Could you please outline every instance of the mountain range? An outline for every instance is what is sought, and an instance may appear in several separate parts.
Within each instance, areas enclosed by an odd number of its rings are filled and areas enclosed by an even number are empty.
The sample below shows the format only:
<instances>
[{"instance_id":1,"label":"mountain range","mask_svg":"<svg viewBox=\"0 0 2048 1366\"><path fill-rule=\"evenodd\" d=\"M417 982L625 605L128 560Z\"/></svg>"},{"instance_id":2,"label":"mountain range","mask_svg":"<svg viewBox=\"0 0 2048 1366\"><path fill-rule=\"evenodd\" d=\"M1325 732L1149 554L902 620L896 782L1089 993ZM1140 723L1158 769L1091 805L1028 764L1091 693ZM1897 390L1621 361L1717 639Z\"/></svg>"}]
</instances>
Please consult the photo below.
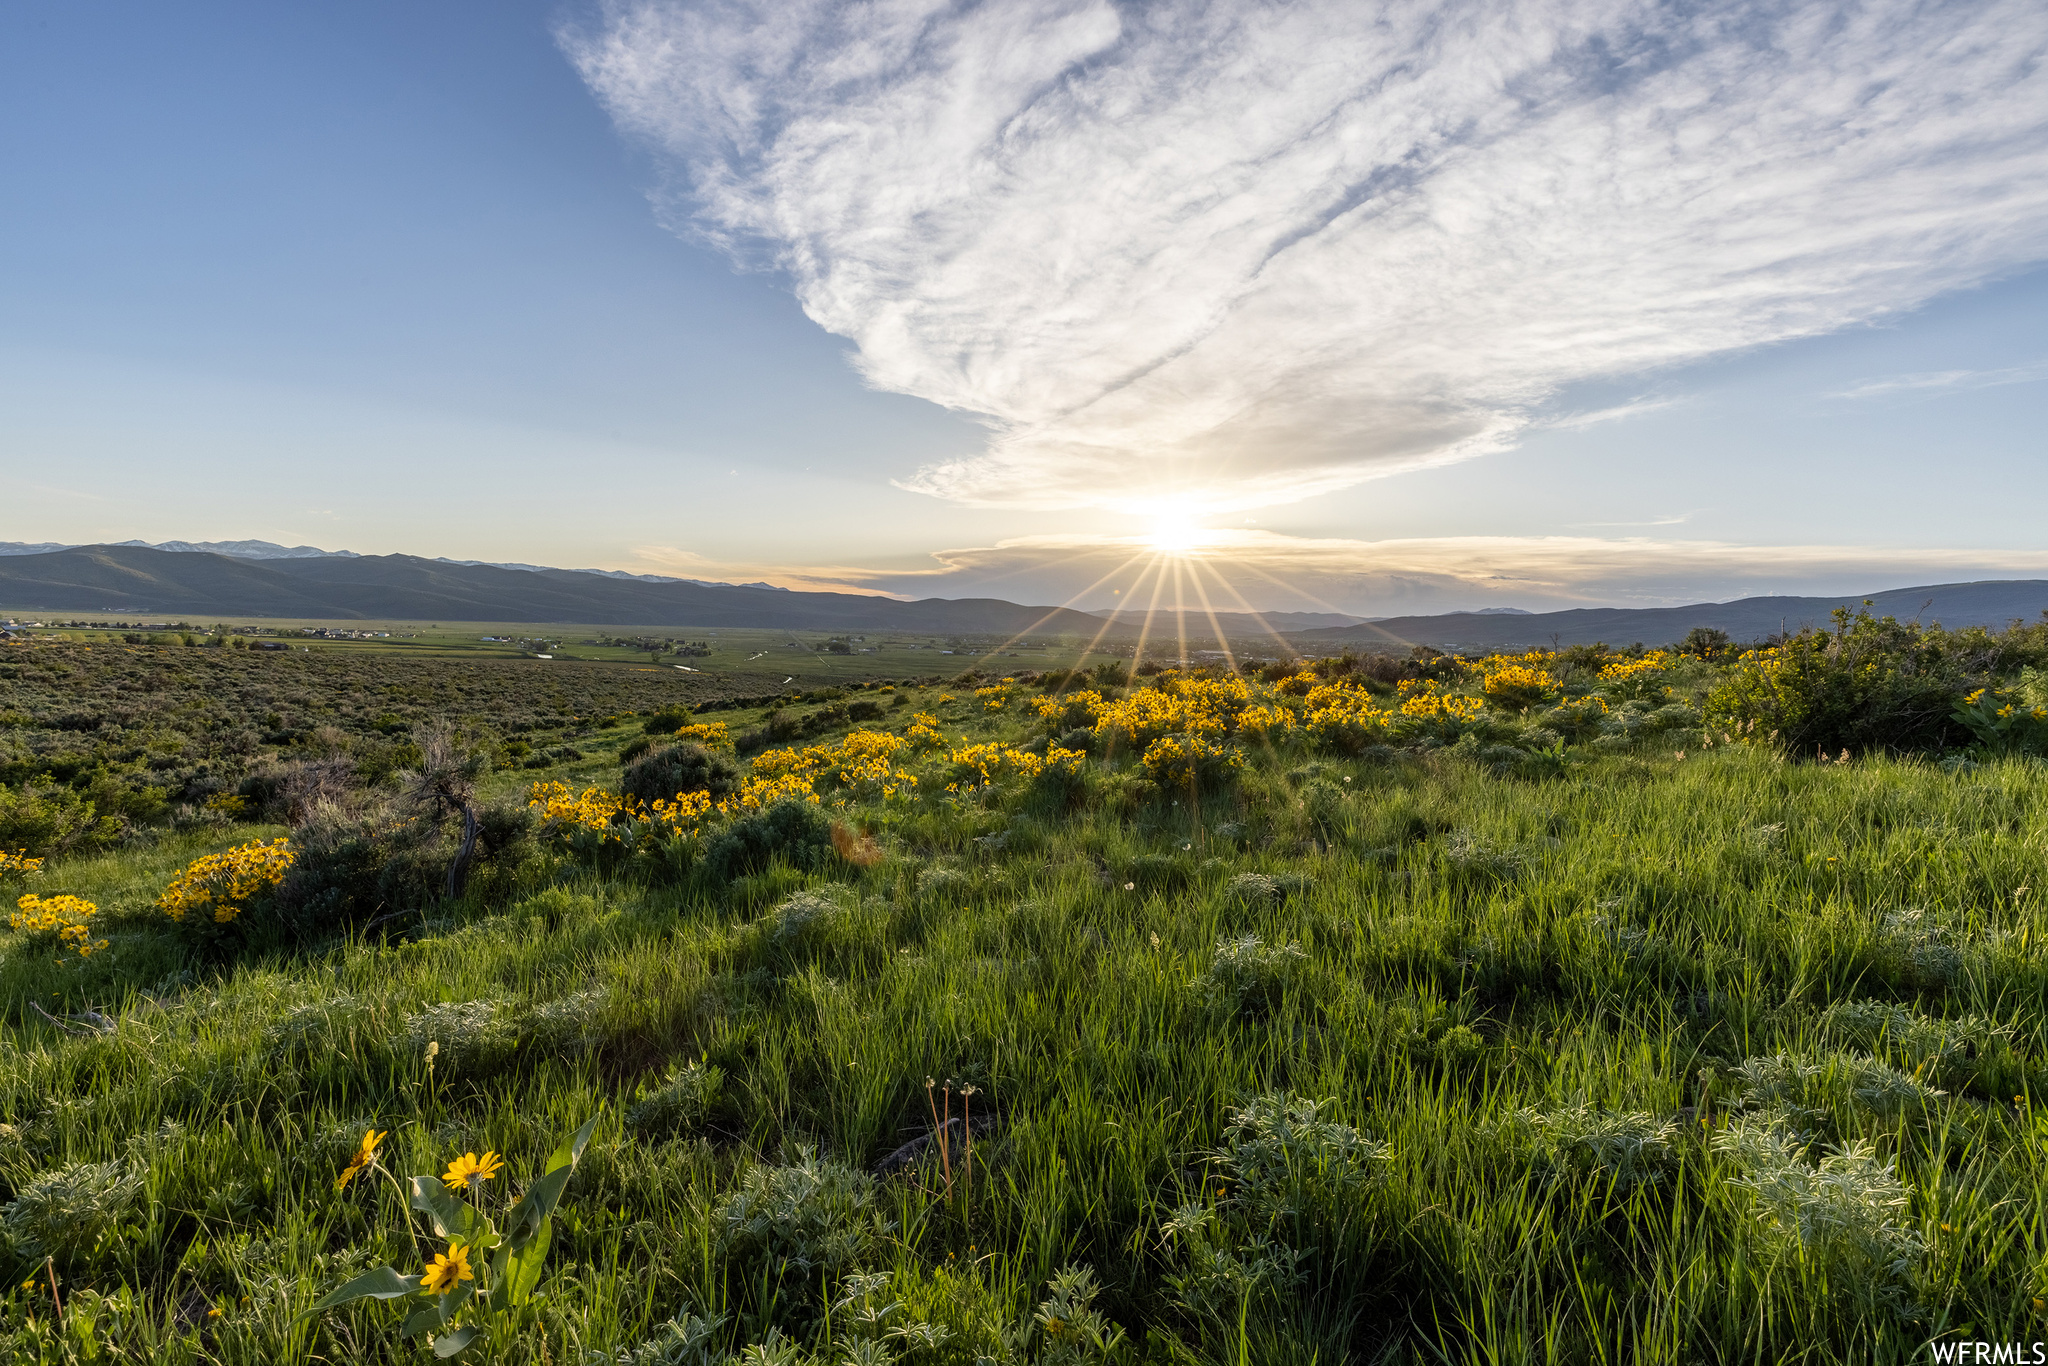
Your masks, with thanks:
<instances>
[{"instance_id":1,"label":"mountain range","mask_svg":"<svg viewBox=\"0 0 2048 1366\"><path fill-rule=\"evenodd\" d=\"M17 612L87 611L153 616L445 621L679 627L746 627L835 632L894 632L931 635L1019 635L1130 638L1144 630L1143 618L1129 611L1096 613L983 598L904 600L551 568L464 563L402 555L302 554L248 555L130 545L19 549L0 556L0 605ZM2048 611L2048 580L1997 580L1903 588L1841 597L1760 597L1668 608L1586 608L1552 612L1484 611L1367 620L1338 613L1216 613L1160 614L1145 634L1165 648L1147 655L1209 647L1218 627L1241 653L1331 653L1348 648L1404 651L1417 644L1468 650L1605 642L1611 645L1676 642L1695 626L1717 627L1742 642L1825 622L1831 610L1870 599L1878 613L1963 627L2001 625Z\"/></svg>"}]
</instances>

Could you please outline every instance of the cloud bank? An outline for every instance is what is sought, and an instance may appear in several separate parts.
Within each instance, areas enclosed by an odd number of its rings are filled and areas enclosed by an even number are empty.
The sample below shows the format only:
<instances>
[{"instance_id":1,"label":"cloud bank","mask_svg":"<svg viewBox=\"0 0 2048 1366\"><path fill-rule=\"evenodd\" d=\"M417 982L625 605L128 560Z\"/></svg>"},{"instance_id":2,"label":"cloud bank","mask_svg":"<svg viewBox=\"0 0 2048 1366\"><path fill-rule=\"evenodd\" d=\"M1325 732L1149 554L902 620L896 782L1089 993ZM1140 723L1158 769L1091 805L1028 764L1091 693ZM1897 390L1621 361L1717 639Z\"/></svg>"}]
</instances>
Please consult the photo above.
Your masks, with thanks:
<instances>
[{"instance_id":1,"label":"cloud bank","mask_svg":"<svg viewBox=\"0 0 2048 1366\"><path fill-rule=\"evenodd\" d=\"M787 271L810 318L854 342L867 381L980 417L991 430L982 453L917 471L907 487L977 505L1237 508L1299 499L1378 475L1504 448L1562 386L1845 327L2048 255L2048 8L2033 0L1720 3L1272 0L860 0L611 0L588 26L562 32L563 47L620 126L656 147L675 176L665 205L678 225Z\"/></svg>"},{"instance_id":2,"label":"cloud bank","mask_svg":"<svg viewBox=\"0 0 2048 1366\"><path fill-rule=\"evenodd\" d=\"M1537 611L1590 606L1655 607L1773 594L1805 595L1862 592L1992 577L2048 578L2048 550L1925 547L1908 549L1847 544L1769 546L1652 536L1478 536L1366 540L1298 537L1258 530L1212 532L1192 555L1163 558L1151 554L1142 538L1039 536L935 553L933 568L913 572L835 569L835 583L857 583L907 596L997 596L1021 602L1066 602L1087 609L1160 601L1222 610L1330 610L1377 616L1511 606Z\"/></svg>"}]
</instances>

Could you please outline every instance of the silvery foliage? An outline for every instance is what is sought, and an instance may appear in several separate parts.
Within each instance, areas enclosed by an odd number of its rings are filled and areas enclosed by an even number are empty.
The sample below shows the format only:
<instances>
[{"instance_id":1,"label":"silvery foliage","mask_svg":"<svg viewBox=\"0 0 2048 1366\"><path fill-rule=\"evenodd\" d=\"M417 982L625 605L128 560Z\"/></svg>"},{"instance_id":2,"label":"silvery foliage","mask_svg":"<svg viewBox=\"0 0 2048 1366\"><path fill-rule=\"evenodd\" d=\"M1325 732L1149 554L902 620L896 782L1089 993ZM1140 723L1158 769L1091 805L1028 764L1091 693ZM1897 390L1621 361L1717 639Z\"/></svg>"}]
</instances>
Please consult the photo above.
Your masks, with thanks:
<instances>
[{"instance_id":1,"label":"silvery foliage","mask_svg":"<svg viewBox=\"0 0 2048 1366\"><path fill-rule=\"evenodd\" d=\"M844 913L839 904L819 892L806 890L797 892L782 901L761 923L761 928L770 944L778 948L795 948L804 945Z\"/></svg>"},{"instance_id":2,"label":"silvery foliage","mask_svg":"<svg viewBox=\"0 0 2048 1366\"><path fill-rule=\"evenodd\" d=\"M1945 1092L1876 1058L1856 1055L1830 1055L1814 1060L1790 1053L1748 1058L1734 1072L1744 1108L1753 1112L1776 1111L1796 1127L1813 1128L1834 1111L1863 1110L1887 1119L1930 1113Z\"/></svg>"},{"instance_id":3,"label":"silvery foliage","mask_svg":"<svg viewBox=\"0 0 2048 1366\"><path fill-rule=\"evenodd\" d=\"M619 1366L722 1366L729 1358L715 1347L718 1334L728 1318L722 1314L703 1319L686 1307L658 1328L652 1336L635 1346L621 1351L612 1360ZM599 1362L605 1360L601 1354L592 1353Z\"/></svg>"},{"instance_id":4,"label":"silvery foliage","mask_svg":"<svg viewBox=\"0 0 2048 1366\"><path fill-rule=\"evenodd\" d=\"M100 1163L74 1163L34 1179L23 1186L0 1218L11 1246L24 1261L39 1262L48 1257L69 1265L85 1261L112 1235L142 1195L145 1172L120 1161Z\"/></svg>"},{"instance_id":5,"label":"silvery foliage","mask_svg":"<svg viewBox=\"0 0 2048 1366\"><path fill-rule=\"evenodd\" d=\"M660 1087L643 1095L626 1113L624 1122L628 1128L644 1135L653 1136L690 1132L702 1124L717 1101L724 1081L723 1071L707 1062L699 1061L671 1070Z\"/></svg>"},{"instance_id":6,"label":"silvery foliage","mask_svg":"<svg viewBox=\"0 0 2048 1366\"><path fill-rule=\"evenodd\" d=\"M1278 1091L1258 1096L1232 1113L1222 1148L1215 1154L1221 1193L1214 1202L1190 1202L1175 1209L1162 1228L1181 1253L1183 1270L1170 1278L1184 1306L1236 1304L1257 1291L1294 1284L1306 1252L1284 1241L1288 1226L1307 1221L1326 1226L1340 1222L1356 1210L1360 1196L1383 1178L1392 1157L1387 1147L1324 1115L1325 1103Z\"/></svg>"},{"instance_id":7,"label":"silvery foliage","mask_svg":"<svg viewBox=\"0 0 2048 1366\"><path fill-rule=\"evenodd\" d=\"M1108 1360L1124 1340L1124 1331L1094 1308L1093 1302L1099 1290L1090 1268L1076 1264L1065 1267L1050 1279L1047 1298L1039 1304L1033 1316L1039 1366L1078 1366Z\"/></svg>"},{"instance_id":8,"label":"silvery foliage","mask_svg":"<svg viewBox=\"0 0 2048 1366\"><path fill-rule=\"evenodd\" d=\"M602 1041L601 1018L610 998L609 990L602 987L595 987L534 1007L528 1017L528 1030L536 1042L556 1051L587 1050L595 1047Z\"/></svg>"},{"instance_id":9,"label":"silvery foliage","mask_svg":"<svg viewBox=\"0 0 2048 1366\"><path fill-rule=\"evenodd\" d=\"M799 1147L795 1164L749 1166L739 1188L714 1207L711 1221L722 1250L743 1262L765 1260L778 1268L808 1273L817 1269L836 1270L855 1264L886 1225L874 1208L873 1179L836 1161L819 1159L813 1148Z\"/></svg>"},{"instance_id":10,"label":"silvery foliage","mask_svg":"<svg viewBox=\"0 0 2048 1366\"><path fill-rule=\"evenodd\" d=\"M517 1045L517 1033L509 1010L500 1002L489 1000L441 1003L411 1015L405 1021L406 1034L415 1054L423 1053L431 1042L439 1045L437 1064L443 1067L463 1068L493 1061Z\"/></svg>"},{"instance_id":11,"label":"silvery foliage","mask_svg":"<svg viewBox=\"0 0 2048 1366\"><path fill-rule=\"evenodd\" d=\"M1736 1121L1716 1139L1716 1147L1734 1156L1744 1173L1735 1183L1756 1193L1760 1223L1796 1246L1802 1258L1830 1266L1854 1283L1858 1277L1876 1299L1897 1299L1897 1282L1911 1282L1925 1249L1924 1241L1907 1224L1910 1197L1892 1167L1866 1142L1833 1147L1816 1165L1807 1160L1807 1140L1770 1117L1746 1116Z\"/></svg>"},{"instance_id":12,"label":"silvery foliage","mask_svg":"<svg viewBox=\"0 0 2048 1366\"><path fill-rule=\"evenodd\" d=\"M1293 944L1268 946L1255 933L1234 939L1218 939L1210 968L1189 984L1202 1000L1213 1007L1242 1010L1276 1007L1287 984L1307 955Z\"/></svg>"},{"instance_id":13,"label":"silvery foliage","mask_svg":"<svg viewBox=\"0 0 2048 1366\"><path fill-rule=\"evenodd\" d=\"M843 1366L880 1366L894 1360L895 1345L914 1351L936 1350L953 1336L947 1325L908 1320L905 1304L886 1295L890 1273L854 1274L843 1281L832 1306L832 1323Z\"/></svg>"},{"instance_id":14,"label":"silvery foliage","mask_svg":"<svg viewBox=\"0 0 2048 1366\"><path fill-rule=\"evenodd\" d=\"M1270 905L1280 900L1281 894L1278 883L1269 875L1253 872L1246 872L1233 876L1224 885L1224 897L1227 903L1243 907L1257 907Z\"/></svg>"},{"instance_id":15,"label":"silvery foliage","mask_svg":"<svg viewBox=\"0 0 2048 1366\"><path fill-rule=\"evenodd\" d=\"M1612 1186L1617 1194L1661 1183L1677 1164L1677 1122L1642 1112L1602 1111L1582 1102L1569 1108L1547 1111L1526 1108L1516 1112L1509 1122L1512 1128L1532 1137L1539 1152L1557 1168L1594 1173Z\"/></svg>"},{"instance_id":16,"label":"silvery foliage","mask_svg":"<svg viewBox=\"0 0 2048 1366\"><path fill-rule=\"evenodd\" d=\"M352 994L344 993L328 999L302 1004L292 1009L265 1030L264 1039L269 1055L279 1061L311 1057L331 1052L346 1042L366 1021L368 1008Z\"/></svg>"},{"instance_id":17,"label":"silvery foliage","mask_svg":"<svg viewBox=\"0 0 2048 1366\"><path fill-rule=\"evenodd\" d=\"M1471 878L1497 882L1510 880L1522 873L1528 865L1528 858L1518 850L1496 848L1469 831L1460 830L1452 833L1442 848L1443 861L1455 872Z\"/></svg>"},{"instance_id":18,"label":"silvery foliage","mask_svg":"<svg viewBox=\"0 0 2048 1366\"><path fill-rule=\"evenodd\" d=\"M1923 986L1940 989L1958 984L1964 975L1966 964L1963 952L1953 941L1953 936L1923 909L1905 908L1885 913L1877 927L1877 937L1882 944L1900 956L1916 981Z\"/></svg>"},{"instance_id":19,"label":"silvery foliage","mask_svg":"<svg viewBox=\"0 0 2048 1366\"><path fill-rule=\"evenodd\" d=\"M2007 1043L2015 1031L1975 1015L1947 1021L1921 1015L1883 1001L1840 1001L1830 1006L1822 1015L1822 1027L1832 1036L1871 1051L1888 1050L1901 1054L1916 1067L1937 1066L1962 1058L1968 1058Z\"/></svg>"}]
</instances>

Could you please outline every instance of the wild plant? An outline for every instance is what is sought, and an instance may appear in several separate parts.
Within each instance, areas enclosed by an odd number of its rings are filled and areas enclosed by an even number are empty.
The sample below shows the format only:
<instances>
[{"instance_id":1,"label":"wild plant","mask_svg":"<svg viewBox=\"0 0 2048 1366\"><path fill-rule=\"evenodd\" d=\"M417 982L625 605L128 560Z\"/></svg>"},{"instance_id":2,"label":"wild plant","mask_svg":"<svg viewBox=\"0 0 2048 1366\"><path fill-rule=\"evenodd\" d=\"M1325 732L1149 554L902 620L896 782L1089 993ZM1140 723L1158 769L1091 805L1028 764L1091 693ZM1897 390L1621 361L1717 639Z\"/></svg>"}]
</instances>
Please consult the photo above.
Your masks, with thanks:
<instances>
[{"instance_id":1,"label":"wild plant","mask_svg":"<svg viewBox=\"0 0 2048 1366\"><path fill-rule=\"evenodd\" d=\"M405 1033L414 1051L419 1054L432 1045L439 1067L472 1070L490 1067L507 1057L519 1043L515 1023L504 1003L493 999L440 1003L408 1016L404 1022Z\"/></svg>"},{"instance_id":2,"label":"wild plant","mask_svg":"<svg viewBox=\"0 0 2048 1366\"><path fill-rule=\"evenodd\" d=\"M1294 944L1268 946L1254 933L1234 939L1218 939L1209 968L1189 983L1197 997L1212 1008L1242 1013L1260 1013L1276 1009L1307 955Z\"/></svg>"},{"instance_id":3,"label":"wild plant","mask_svg":"<svg viewBox=\"0 0 2048 1366\"><path fill-rule=\"evenodd\" d=\"M765 1269L773 1280L812 1284L818 1271L837 1273L858 1263L888 1226L876 1208L873 1179L838 1162L820 1158L812 1147L798 1147L795 1162L785 1165L751 1164L743 1174L739 1187L713 1208L710 1221L721 1252L739 1264Z\"/></svg>"},{"instance_id":4,"label":"wild plant","mask_svg":"<svg viewBox=\"0 0 2048 1366\"><path fill-rule=\"evenodd\" d=\"M1566 1108L1546 1111L1526 1107L1512 1116L1512 1126L1532 1136L1539 1152L1557 1170L1594 1175L1617 1194L1625 1194L1637 1188L1662 1184L1678 1166L1676 1121L1636 1111L1602 1111L1582 1102Z\"/></svg>"},{"instance_id":5,"label":"wild plant","mask_svg":"<svg viewBox=\"0 0 2048 1366\"><path fill-rule=\"evenodd\" d=\"M694 1133L711 1115L719 1100L725 1074L719 1068L703 1060L671 1070L658 1088L637 1093L635 1104L627 1110L624 1119L626 1127L648 1138Z\"/></svg>"},{"instance_id":6,"label":"wild plant","mask_svg":"<svg viewBox=\"0 0 2048 1366\"><path fill-rule=\"evenodd\" d=\"M1900 1307L1917 1276L1926 1245L1908 1223L1910 1196L1891 1166L1866 1143L1845 1144L1830 1150L1816 1165L1806 1159L1807 1142L1778 1123L1748 1118L1736 1120L1716 1138L1716 1146L1733 1157L1742 1171L1735 1183L1752 1191L1756 1199L1760 1224L1784 1241L1785 1250L1835 1284L1852 1286L1859 1297Z\"/></svg>"},{"instance_id":7,"label":"wild plant","mask_svg":"<svg viewBox=\"0 0 2048 1366\"><path fill-rule=\"evenodd\" d=\"M466 1153L451 1163L442 1177L414 1176L400 1194L446 1246L419 1274L403 1274L388 1265L373 1269L330 1292L307 1313L316 1314L365 1299L409 1301L418 1305L402 1324L402 1337L427 1335L436 1358L459 1357L481 1338L501 1347L536 1319L544 1262L552 1236L552 1219L596 1123L595 1115L553 1152L541 1174L503 1216L503 1231L480 1207L487 1185L503 1169L496 1153ZM400 1189L378 1158L380 1136L372 1132L336 1184L341 1188L365 1169L374 1168Z\"/></svg>"},{"instance_id":8,"label":"wild plant","mask_svg":"<svg viewBox=\"0 0 2048 1366\"><path fill-rule=\"evenodd\" d=\"M142 1195L145 1173L122 1160L99 1163L74 1163L32 1179L19 1190L0 1218L14 1251L24 1262L39 1263L48 1258L63 1266L92 1265L109 1250Z\"/></svg>"}]
</instances>

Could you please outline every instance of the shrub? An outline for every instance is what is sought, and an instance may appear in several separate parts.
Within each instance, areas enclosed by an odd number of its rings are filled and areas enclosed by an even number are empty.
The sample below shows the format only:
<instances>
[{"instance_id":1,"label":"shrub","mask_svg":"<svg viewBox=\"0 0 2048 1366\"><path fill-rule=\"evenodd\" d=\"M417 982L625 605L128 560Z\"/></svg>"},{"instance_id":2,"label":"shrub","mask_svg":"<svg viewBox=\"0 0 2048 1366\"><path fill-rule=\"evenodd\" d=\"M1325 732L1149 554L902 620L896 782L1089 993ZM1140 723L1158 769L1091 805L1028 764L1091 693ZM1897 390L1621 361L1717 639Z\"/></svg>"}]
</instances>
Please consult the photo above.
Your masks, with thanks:
<instances>
[{"instance_id":1,"label":"shrub","mask_svg":"<svg viewBox=\"0 0 2048 1366\"><path fill-rule=\"evenodd\" d=\"M1307 956L1297 945L1267 945L1255 934L1236 939L1218 939L1210 968L1190 983L1197 995L1211 1007L1249 1014L1265 1013L1278 1006L1284 991Z\"/></svg>"},{"instance_id":2,"label":"shrub","mask_svg":"<svg viewBox=\"0 0 2048 1366\"><path fill-rule=\"evenodd\" d=\"M15 1251L25 1262L39 1262L47 1257L67 1266L84 1266L95 1260L114 1239L144 1190L143 1174L117 1161L104 1163L74 1163L28 1182L4 1211L4 1228Z\"/></svg>"},{"instance_id":3,"label":"shrub","mask_svg":"<svg viewBox=\"0 0 2048 1366\"><path fill-rule=\"evenodd\" d=\"M1833 628L1804 631L1772 649L1746 655L1709 696L1706 711L1709 730L1758 735L1794 757L1876 750L1925 751L1967 741L1970 733L1953 717L1966 690L1966 677L1941 631L1837 608Z\"/></svg>"},{"instance_id":4,"label":"shrub","mask_svg":"<svg viewBox=\"0 0 2048 1366\"><path fill-rule=\"evenodd\" d=\"M127 829L127 822L118 815L101 813L92 802L65 788L11 790L0 785L0 847L39 857L62 853L86 852L107 847L117 842Z\"/></svg>"},{"instance_id":5,"label":"shrub","mask_svg":"<svg viewBox=\"0 0 2048 1366\"><path fill-rule=\"evenodd\" d=\"M699 1129L712 1114L720 1098L724 1076L719 1068L701 1060L670 1071L660 1086L651 1091L641 1090L636 1095L636 1103L627 1110L623 1121L628 1129L650 1138L690 1133Z\"/></svg>"},{"instance_id":6,"label":"shrub","mask_svg":"<svg viewBox=\"0 0 2048 1366\"><path fill-rule=\"evenodd\" d=\"M833 854L830 819L820 807L799 797L785 797L750 815L730 821L707 841L702 863L711 876L726 881L765 869L777 857L799 870L814 871L824 867Z\"/></svg>"},{"instance_id":7,"label":"shrub","mask_svg":"<svg viewBox=\"0 0 2048 1366\"><path fill-rule=\"evenodd\" d=\"M658 800L672 800L682 793L707 792L715 799L726 798L739 789L741 777L738 767L732 760L694 743L683 743L653 752L637 760L625 772L621 785L622 792L646 804Z\"/></svg>"},{"instance_id":8,"label":"shrub","mask_svg":"<svg viewBox=\"0 0 2048 1366\"><path fill-rule=\"evenodd\" d=\"M292 835L296 859L268 909L279 925L296 935L311 937L342 930L394 912L419 908L439 897L453 844L424 819L405 819L387 811L352 812L333 805L317 809Z\"/></svg>"},{"instance_id":9,"label":"shrub","mask_svg":"<svg viewBox=\"0 0 2048 1366\"><path fill-rule=\"evenodd\" d=\"M799 1148L795 1164L779 1166L756 1164L748 1167L739 1187L712 1210L711 1221L721 1252L742 1267L765 1272L771 1280L791 1279L790 1290L815 1288L821 1272L829 1275L858 1264L886 1225L875 1207L873 1179L830 1159L820 1160L813 1149Z\"/></svg>"}]
</instances>

